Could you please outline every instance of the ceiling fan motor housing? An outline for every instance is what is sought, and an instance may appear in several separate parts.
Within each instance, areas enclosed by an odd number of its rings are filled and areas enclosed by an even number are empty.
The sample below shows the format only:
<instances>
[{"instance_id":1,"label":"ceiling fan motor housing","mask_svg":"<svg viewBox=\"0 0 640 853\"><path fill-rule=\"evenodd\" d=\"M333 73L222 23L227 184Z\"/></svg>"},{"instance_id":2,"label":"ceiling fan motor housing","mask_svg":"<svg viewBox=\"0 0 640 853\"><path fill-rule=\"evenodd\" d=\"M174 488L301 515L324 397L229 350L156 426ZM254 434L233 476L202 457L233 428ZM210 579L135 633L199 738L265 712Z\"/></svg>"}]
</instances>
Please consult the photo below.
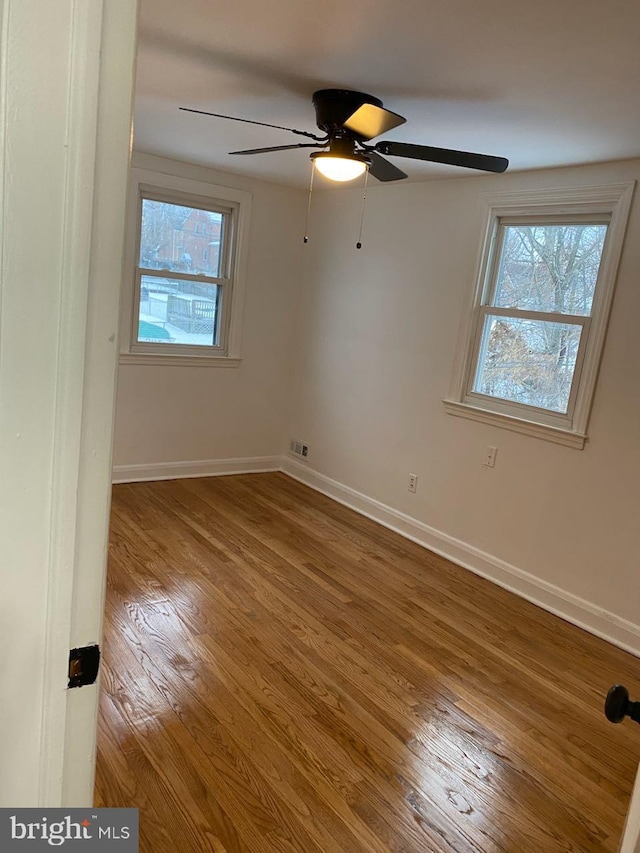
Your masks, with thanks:
<instances>
[{"instance_id":1,"label":"ceiling fan motor housing","mask_svg":"<svg viewBox=\"0 0 640 853\"><path fill-rule=\"evenodd\" d=\"M315 109L317 126L331 137L338 131L353 138L359 138L357 133L344 129L344 122L360 107L364 104L370 104L377 107L382 108L383 104L381 100L368 94L349 90L335 89L325 89L316 91L313 95L312 100Z\"/></svg>"}]
</instances>

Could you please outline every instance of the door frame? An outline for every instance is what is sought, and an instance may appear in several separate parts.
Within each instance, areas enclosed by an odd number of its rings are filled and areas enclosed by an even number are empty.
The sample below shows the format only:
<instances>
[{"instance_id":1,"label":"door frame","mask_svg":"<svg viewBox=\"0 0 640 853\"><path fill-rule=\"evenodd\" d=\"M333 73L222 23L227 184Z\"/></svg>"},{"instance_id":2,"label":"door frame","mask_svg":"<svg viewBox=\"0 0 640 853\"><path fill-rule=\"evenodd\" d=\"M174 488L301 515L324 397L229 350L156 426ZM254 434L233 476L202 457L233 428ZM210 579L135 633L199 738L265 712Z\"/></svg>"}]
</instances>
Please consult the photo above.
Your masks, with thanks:
<instances>
[{"instance_id":1,"label":"door frame","mask_svg":"<svg viewBox=\"0 0 640 853\"><path fill-rule=\"evenodd\" d=\"M0 0L0 237L0 535L3 558L2 639L0 753L3 769L0 785L0 806L89 806L93 801L98 685L67 689L69 648L100 642L103 617L119 316L127 180L130 149L138 0Z\"/></svg>"},{"instance_id":2,"label":"door frame","mask_svg":"<svg viewBox=\"0 0 640 853\"><path fill-rule=\"evenodd\" d=\"M640 853L640 766L639 766L630 800L625 824L619 848L618 853Z\"/></svg>"},{"instance_id":3,"label":"door frame","mask_svg":"<svg viewBox=\"0 0 640 853\"><path fill-rule=\"evenodd\" d=\"M70 440L66 429L56 439L61 461L56 505L73 505L73 517L66 518L66 535L61 531L72 573L60 573L58 582L52 584L47 632L48 680L45 689L45 703L41 800L48 803L59 800L61 806L93 805L99 685L70 690L66 689L66 664L68 649L101 642L104 613L116 386L119 348L118 343L128 176L131 148L138 0L93 0L76 4L75 15L91 15L89 7L102 5L101 26L94 26L79 51L88 57L93 77L88 97L96 99L97 111L92 162L85 162L87 182L93 181L93 193L80 212L91 224L86 235L89 250L86 284L79 280L76 300L85 306L84 354L68 349L60 366L63 373L76 369L73 392L75 426ZM64 654L65 692L61 697L59 665ZM59 400L61 419L65 421L68 401L63 394ZM93 52L99 36L99 54ZM74 228L67 237L74 243Z\"/></svg>"}]
</instances>

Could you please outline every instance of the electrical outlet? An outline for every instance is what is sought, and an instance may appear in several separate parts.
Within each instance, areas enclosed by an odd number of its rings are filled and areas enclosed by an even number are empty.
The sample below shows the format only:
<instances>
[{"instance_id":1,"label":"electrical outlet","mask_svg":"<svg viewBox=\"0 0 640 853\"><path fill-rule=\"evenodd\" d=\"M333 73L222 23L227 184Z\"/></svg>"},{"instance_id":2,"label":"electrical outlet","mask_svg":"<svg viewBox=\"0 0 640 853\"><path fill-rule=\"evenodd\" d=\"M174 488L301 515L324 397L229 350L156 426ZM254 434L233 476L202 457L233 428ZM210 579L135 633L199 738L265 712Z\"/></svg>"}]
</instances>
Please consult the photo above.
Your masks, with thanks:
<instances>
[{"instance_id":1,"label":"electrical outlet","mask_svg":"<svg viewBox=\"0 0 640 853\"><path fill-rule=\"evenodd\" d=\"M409 474L408 485L408 490L413 493L416 493L417 490L418 476L417 474Z\"/></svg>"},{"instance_id":2,"label":"electrical outlet","mask_svg":"<svg viewBox=\"0 0 640 853\"><path fill-rule=\"evenodd\" d=\"M291 438L290 441L290 451L294 454L306 458L309 456L309 452L310 450L309 445L299 440Z\"/></svg>"},{"instance_id":3,"label":"electrical outlet","mask_svg":"<svg viewBox=\"0 0 640 853\"><path fill-rule=\"evenodd\" d=\"M487 467L493 468L495 465L498 450L497 447L491 446L487 446L485 456L484 462L483 464Z\"/></svg>"}]
</instances>

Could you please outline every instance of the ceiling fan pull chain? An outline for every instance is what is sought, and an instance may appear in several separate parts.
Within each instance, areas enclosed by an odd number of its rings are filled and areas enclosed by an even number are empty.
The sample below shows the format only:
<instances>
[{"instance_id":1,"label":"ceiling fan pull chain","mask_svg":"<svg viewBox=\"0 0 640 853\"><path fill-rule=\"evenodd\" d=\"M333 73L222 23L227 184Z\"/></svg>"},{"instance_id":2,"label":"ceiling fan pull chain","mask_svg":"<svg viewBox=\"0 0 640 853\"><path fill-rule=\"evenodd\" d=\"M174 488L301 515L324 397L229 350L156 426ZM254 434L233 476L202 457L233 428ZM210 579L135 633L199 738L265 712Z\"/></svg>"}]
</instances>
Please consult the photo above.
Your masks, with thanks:
<instances>
[{"instance_id":1,"label":"ceiling fan pull chain","mask_svg":"<svg viewBox=\"0 0 640 853\"><path fill-rule=\"evenodd\" d=\"M313 161L311 161L311 174L309 190L307 213L306 219L305 232L303 240L304 244L308 244L308 235L310 219L310 215L312 195L313 183L315 169L315 165Z\"/></svg>"},{"instance_id":2,"label":"ceiling fan pull chain","mask_svg":"<svg viewBox=\"0 0 640 853\"><path fill-rule=\"evenodd\" d=\"M369 173L368 167L365 171L364 190L362 206L361 219L360 223L359 236L358 240L356 244L356 249L362 249L362 236L366 202L367 192L368 177Z\"/></svg>"}]
</instances>

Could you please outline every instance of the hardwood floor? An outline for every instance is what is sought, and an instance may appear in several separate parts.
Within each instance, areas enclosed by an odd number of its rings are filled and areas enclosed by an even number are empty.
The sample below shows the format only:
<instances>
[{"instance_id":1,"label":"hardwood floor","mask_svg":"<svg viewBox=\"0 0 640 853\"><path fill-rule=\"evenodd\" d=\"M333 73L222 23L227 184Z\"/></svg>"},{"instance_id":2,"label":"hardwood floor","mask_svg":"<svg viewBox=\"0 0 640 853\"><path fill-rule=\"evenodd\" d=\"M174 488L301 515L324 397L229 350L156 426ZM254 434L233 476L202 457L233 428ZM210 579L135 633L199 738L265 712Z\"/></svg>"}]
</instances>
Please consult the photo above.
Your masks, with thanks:
<instances>
[{"instance_id":1,"label":"hardwood floor","mask_svg":"<svg viewBox=\"0 0 640 853\"><path fill-rule=\"evenodd\" d=\"M607 688L619 681L640 696L639 660L456 566L278 473L115 486L114 491L100 713L96 805L140 807L141 853L208 851L219 853L353 853L469 851L521 853L615 851L640 754L640 728L630 722L613 727L601 711Z\"/></svg>"}]
</instances>

